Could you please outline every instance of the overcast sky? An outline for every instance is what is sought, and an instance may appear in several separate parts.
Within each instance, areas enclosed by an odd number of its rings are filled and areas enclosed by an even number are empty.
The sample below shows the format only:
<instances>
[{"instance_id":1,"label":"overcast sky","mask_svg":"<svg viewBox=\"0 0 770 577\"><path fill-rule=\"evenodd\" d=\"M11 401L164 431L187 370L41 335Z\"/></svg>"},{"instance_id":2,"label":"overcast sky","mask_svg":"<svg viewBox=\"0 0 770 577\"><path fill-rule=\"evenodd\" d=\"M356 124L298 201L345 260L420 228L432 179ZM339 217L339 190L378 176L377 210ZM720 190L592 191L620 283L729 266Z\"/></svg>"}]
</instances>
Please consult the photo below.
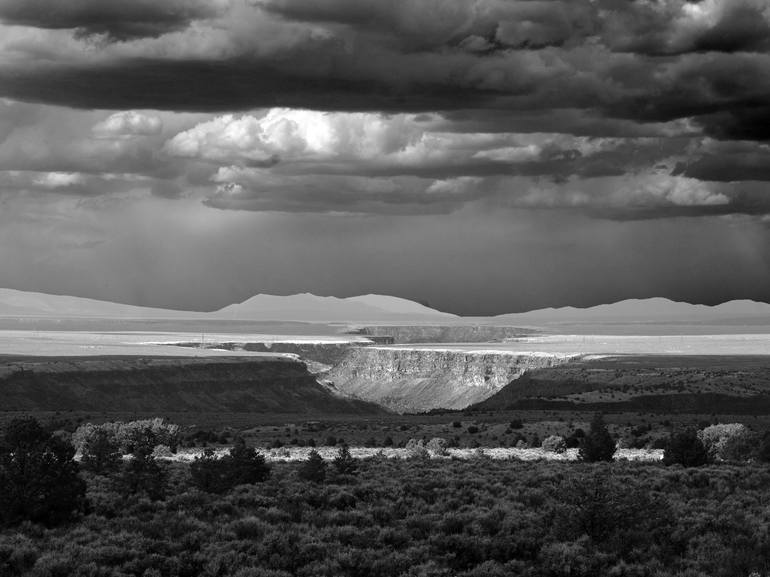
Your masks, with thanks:
<instances>
[{"instance_id":1,"label":"overcast sky","mask_svg":"<svg viewBox=\"0 0 770 577\"><path fill-rule=\"evenodd\" d=\"M459 314L493 314L553 306L581 306L653 296L711 304L738 298L770 301L770 0L132 0L0 0L0 286L105 299L140 305L209 310L262 293L348 296L373 292L407 297Z\"/></svg>"}]
</instances>

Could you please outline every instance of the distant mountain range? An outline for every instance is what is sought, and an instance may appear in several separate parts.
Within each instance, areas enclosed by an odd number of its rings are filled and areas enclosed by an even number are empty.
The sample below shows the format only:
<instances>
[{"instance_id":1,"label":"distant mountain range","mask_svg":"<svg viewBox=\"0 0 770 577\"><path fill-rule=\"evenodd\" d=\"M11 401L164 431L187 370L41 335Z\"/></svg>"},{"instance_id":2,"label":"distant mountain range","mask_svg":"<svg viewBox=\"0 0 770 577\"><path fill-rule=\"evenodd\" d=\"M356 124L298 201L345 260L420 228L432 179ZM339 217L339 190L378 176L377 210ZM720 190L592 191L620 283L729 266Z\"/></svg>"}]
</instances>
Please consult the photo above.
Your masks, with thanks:
<instances>
[{"instance_id":1,"label":"distant mountain range","mask_svg":"<svg viewBox=\"0 0 770 577\"><path fill-rule=\"evenodd\" d=\"M409 300L390 296L372 294L346 298L322 297L307 293L294 295L280 296L259 294L241 303L228 306L209 314L216 318L259 320L344 321L443 321L450 321L459 317L438 311Z\"/></svg>"},{"instance_id":2,"label":"distant mountain range","mask_svg":"<svg viewBox=\"0 0 770 577\"><path fill-rule=\"evenodd\" d=\"M75 318L148 319L242 320L267 320L325 322L336 321L368 322L373 321L391 322L428 321L434 322L451 321L459 317L438 311L409 300L390 296L372 294L347 298L321 297L307 293L287 296L257 295L241 303L230 305L219 310L208 313L141 307L77 297L20 291L9 289L0 289L0 317Z\"/></svg>"},{"instance_id":3,"label":"distant mountain range","mask_svg":"<svg viewBox=\"0 0 770 577\"><path fill-rule=\"evenodd\" d=\"M501 324L526 325L554 324L629 323L719 323L730 321L770 320L770 304L748 300L735 300L712 306L673 301L665 298L650 298L648 299L632 299L586 308L565 307L541 309L527 312L502 315L493 318Z\"/></svg>"},{"instance_id":4,"label":"distant mountain range","mask_svg":"<svg viewBox=\"0 0 770 577\"><path fill-rule=\"evenodd\" d=\"M442 312L403 298L372 294L346 298L324 297L307 293L285 296L259 294L244 301L212 312L183 311L135 306L77 297L0 289L0 317L143 319L187 319L204 320L344 322L370 322L464 324L471 322L517 326L565 324L652 323L720 323L730 321L748 322L761 320L770 321L770 304L746 300L735 300L715 306L698 305L659 298L625 300L616 303L584 308L567 307L542 309L534 311L471 319Z\"/></svg>"}]
</instances>

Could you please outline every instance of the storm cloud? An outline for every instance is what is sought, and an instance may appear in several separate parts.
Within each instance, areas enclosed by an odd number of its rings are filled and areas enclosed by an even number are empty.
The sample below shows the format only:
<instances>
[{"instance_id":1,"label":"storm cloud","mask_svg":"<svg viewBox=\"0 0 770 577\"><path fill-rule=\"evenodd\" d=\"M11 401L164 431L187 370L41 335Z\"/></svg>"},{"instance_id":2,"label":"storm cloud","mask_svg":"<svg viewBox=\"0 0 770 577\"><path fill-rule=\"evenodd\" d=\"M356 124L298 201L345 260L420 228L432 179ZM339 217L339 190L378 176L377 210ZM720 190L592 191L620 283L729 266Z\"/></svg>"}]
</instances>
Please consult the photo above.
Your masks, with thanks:
<instances>
[{"instance_id":1,"label":"storm cloud","mask_svg":"<svg viewBox=\"0 0 770 577\"><path fill-rule=\"evenodd\" d=\"M112 42L145 37L157 37L170 32L184 29L196 20L217 15L217 2L206 0L165 0L161 3L148 0L134 0L130 2L119 0L68 0L64 2L53 0L1 0L0 5L0 18L4 23L47 29L71 29L79 36L102 35Z\"/></svg>"},{"instance_id":2,"label":"storm cloud","mask_svg":"<svg viewBox=\"0 0 770 577\"><path fill-rule=\"evenodd\" d=\"M665 283L645 257L635 254L637 291L619 283L614 296L677 296L705 302L766 291L767 275L749 275L743 267L729 292L718 292L714 274L699 264L703 290L675 275L702 250L714 250L708 231L719 230L719 258L768 268L770 255L770 5L766 0L259 0L172 0L165 2L94 0L0 0L0 204L6 213L35 209L28 225L40 231L59 230L73 245L117 261L138 250L128 231L139 231L160 243L176 240L184 244L202 229L210 236L237 222L229 242L277 244L246 232L250 221L272 230L301 230L304 222L345 230L336 240L320 232L319 260L331 263L349 242L389 253L397 270L403 247L385 231L414 239L416 254L474 268L485 243L502 242L493 252L503 258L513 241L537 258L553 258L550 236L557 227L576 235L573 268L564 263L540 272L552 279L594 273L594 250L603 241L620 243L630 253L646 250L651 229L682 243L681 227L694 234L681 257L667 256ZM304 292L285 261L252 257L239 246L233 268L256 265L276 284L262 288L254 278L218 292L217 304L251 292ZM314 289L338 294L377 289L382 276L368 271L369 282L319 283ZM462 229L470 251L455 245L451 260L439 241ZM436 301L435 295L417 295L420 284L406 280L389 292ZM585 304L608 298L593 284L576 299ZM465 313L475 310L457 291L445 306ZM99 222L100 215L125 233L114 237ZM506 221L527 229L526 235L506 234ZM501 291L493 308L513 311ZM22 234L29 251L42 250L37 240ZM534 305L542 287L530 279L531 300ZM457 227L459 214L473 220L475 227ZM405 234L412 221L429 233ZM554 293L550 304L575 304ZM379 230L377 244L367 240L368 230ZM138 260L153 260L144 244ZM148 218L153 205L166 216ZM367 225L341 227L346 218ZM637 231L632 238L623 236L624 225ZM138 304L158 304L120 293ZM524 226L528 219L552 228ZM662 238L655 255L666 257ZM210 301L189 297L200 308ZM281 232L276 237L300 250ZM178 253L168 262L188 262ZM492 260L484 270L495 277ZM119 214L133 225L118 225Z\"/></svg>"}]
</instances>

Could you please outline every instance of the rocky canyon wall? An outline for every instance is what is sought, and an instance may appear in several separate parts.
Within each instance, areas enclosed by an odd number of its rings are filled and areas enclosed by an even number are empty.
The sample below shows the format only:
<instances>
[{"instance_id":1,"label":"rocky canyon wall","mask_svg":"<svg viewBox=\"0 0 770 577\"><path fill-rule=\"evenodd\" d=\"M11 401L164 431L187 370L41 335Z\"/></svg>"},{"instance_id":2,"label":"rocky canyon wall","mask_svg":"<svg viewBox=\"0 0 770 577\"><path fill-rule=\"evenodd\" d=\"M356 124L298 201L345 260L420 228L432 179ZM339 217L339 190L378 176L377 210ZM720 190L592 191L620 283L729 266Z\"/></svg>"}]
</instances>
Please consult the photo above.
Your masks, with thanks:
<instances>
[{"instance_id":1,"label":"rocky canyon wall","mask_svg":"<svg viewBox=\"0 0 770 577\"><path fill-rule=\"evenodd\" d=\"M360 399L377 403L397 412L422 412L438 408L461 409L488 398L530 369L550 367L568 362L577 357L573 355L538 353L521 353L505 351L475 351L428 348L371 347L352 347L345 357L323 376L340 392Z\"/></svg>"}]
</instances>

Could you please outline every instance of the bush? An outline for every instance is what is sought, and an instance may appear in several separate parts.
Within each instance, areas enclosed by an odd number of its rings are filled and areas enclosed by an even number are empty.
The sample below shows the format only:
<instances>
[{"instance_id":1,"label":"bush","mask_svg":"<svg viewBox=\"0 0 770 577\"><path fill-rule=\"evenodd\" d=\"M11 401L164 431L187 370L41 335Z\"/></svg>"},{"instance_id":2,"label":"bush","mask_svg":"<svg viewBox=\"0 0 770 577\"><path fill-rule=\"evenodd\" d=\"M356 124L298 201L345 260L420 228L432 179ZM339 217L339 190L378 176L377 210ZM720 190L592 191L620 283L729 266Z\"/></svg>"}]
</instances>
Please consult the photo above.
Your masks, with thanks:
<instances>
[{"instance_id":1,"label":"bush","mask_svg":"<svg viewBox=\"0 0 770 577\"><path fill-rule=\"evenodd\" d=\"M356 461L351 455L347 445L343 445L338 449L338 453L333 461L333 465L337 474L344 475L352 475L356 473L358 468L358 465Z\"/></svg>"},{"instance_id":2,"label":"bush","mask_svg":"<svg viewBox=\"0 0 770 577\"><path fill-rule=\"evenodd\" d=\"M688 467L695 467L704 465L708 463L710 459L707 451L700 439L697 433L693 430L682 431L671 435L665 448L664 453L663 462L667 465L678 464Z\"/></svg>"},{"instance_id":3,"label":"bush","mask_svg":"<svg viewBox=\"0 0 770 577\"><path fill-rule=\"evenodd\" d=\"M729 442L734 442L739 438L748 436L749 432L747 428L741 423L728 423L708 426L698 432L698 436L709 454L710 459L715 460L724 460L728 458L725 450Z\"/></svg>"},{"instance_id":4,"label":"bush","mask_svg":"<svg viewBox=\"0 0 770 577\"><path fill-rule=\"evenodd\" d=\"M82 455L81 462L83 468L98 474L102 474L111 473L119 469L122 461L122 456L120 448L112 435L106 429L93 429L90 434L84 437L80 443Z\"/></svg>"},{"instance_id":5,"label":"bush","mask_svg":"<svg viewBox=\"0 0 770 577\"><path fill-rule=\"evenodd\" d=\"M316 450L311 450L306 461L300 466L298 473L300 478L304 480L316 483L323 483L326 477L326 463Z\"/></svg>"},{"instance_id":6,"label":"bush","mask_svg":"<svg viewBox=\"0 0 770 577\"><path fill-rule=\"evenodd\" d=\"M132 458L126 462L118 479L119 488L127 494L134 495L143 494L153 500L161 500L165 498L167 486L167 476L166 472L153 457L151 452L145 450L136 450Z\"/></svg>"},{"instance_id":7,"label":"bush","mask_svg":"<svg viewBox=\"0 0 770 577\"><path fill-rule=\"evenodd\" d=\"M760 437L756 434L754 434L747 430L745 434L728 437L722 447L720 456L722 460L743 462L752 460L757 457L759 447L761 443Z\"/></svg>"},{"instance_id":8,"label":"bush","mask_svg":"<svg viewBox=\"0 0 770 577\"><path fill-rule=\"evenodd\" d=\"M87 423L80 426L73 435L72 442L77 450L82 452L100 436L104 436L124 454L133 453L137 451L144 451L150 453L158 445L165 445L175 452L179 442L180 429L178 425L166 422L161 418L125 422L119 421L105 423L98 425Z\"/></svg>"},{"instance_id":9,"label":"bush","mask_svg":"<svg viewBox=\"0 0 770 577\"><path fill-rule=\"evenodd\" d=\"M596 414L592 420L589 431L586 435L581 445L579 455L581 460L589 462L608 461L612 461L616 450L615 442L609 432L601 414Z\"/></svg>"},{"instance_id":10,"label":"bush","mask_svg":"<svg viewBox=\"0 0 770 577\"><path fill-rule=\"evenodd\" d=\"M766 432L761 439L758 444L756 455L757 460L765 463L770 462L770 432Z\"/></svg>"},{"instance_id":11,"label":"bush","mask_svg":"<svg viewBox=\"0 0 770 577\"><path fill-rule=\"evenodd\" d=\"M425 447L423 440L420 440L412 438L407 442L405 447L408 452L410 457L415 458L425 458L429 457L428 451Z\"/></svg>"},{"instance_id":12,"label":"bush","mask_svg":"<svg viewBox=\"0 0 770 577\"><path fill-rule=\"evenodd\" d=\"M426 448L431 454L438 456L446 456L448 453L447 448L448 444L446 439L441 438L437 437L433 438L427 443Z\"/></svg>"},{"instance_id":13,"label":"bush","mask_svg":"<svg viewBox=\"0 0 770 577\"><path fill-rule=\"evenodd\" d=\"M269 478L271 470L264 457L252 447L247 446L242 438L237 437L233 446L227 454L218 459L212 449L206 449L202 455L195 458L190 467L191 482L198 489L211 493L224 493L239 485L246 485L264 481Z\"/></svg>"},{"instance_id":14,"label":"bush","mask_svg":"<svg viewBox=\"0 0 770 577\"><path fill-rule=\"evenodd\" d=\"M562 453L566 452L567 446L564 438L557 435L553 435L548 437L542 442L542 446L543 450L550 452L558 453Z\"/></svg>"},{"instance_id":15,"label":"bush","mask_svg":"<svg viewBox=\"0 0 770 577\"><path fill-rule=\"evenodd\" d=\"M0 525L12 525L25 521L54 524L66 521L85 508L86 485L78 475L78 466L74 459L74 448L68 443L44 430L36 419L29 418L11 420L0 442Z\"/></svg>"},{"instance_id":16,"label":"bush","mask_svg":"<svg viewBox=\"0 0 770 577\"><path fill-rule=\"evenodd\" d=\"M190 467L191 482L193 486L202 491L210 493L224 493L232 487L230 481L228 468L222 465L221 460L216 457L213 449L208 448L203 451L203 454L195 458Z\"/></svg>"},{"instance_id":17,"label":"bush","mask_svg":"<svg viewBox=\"0 0 770 577\"><path fill-rule=\"evenodd\" d=\"M254 447L247 446L242 438L238 437L235 441L227 456L223 458L225 465L229 472L233 486L244 484L251 484L264 481L270 476L270 468L262 454L258 453Z\"/></svg>"}]
</instances>

